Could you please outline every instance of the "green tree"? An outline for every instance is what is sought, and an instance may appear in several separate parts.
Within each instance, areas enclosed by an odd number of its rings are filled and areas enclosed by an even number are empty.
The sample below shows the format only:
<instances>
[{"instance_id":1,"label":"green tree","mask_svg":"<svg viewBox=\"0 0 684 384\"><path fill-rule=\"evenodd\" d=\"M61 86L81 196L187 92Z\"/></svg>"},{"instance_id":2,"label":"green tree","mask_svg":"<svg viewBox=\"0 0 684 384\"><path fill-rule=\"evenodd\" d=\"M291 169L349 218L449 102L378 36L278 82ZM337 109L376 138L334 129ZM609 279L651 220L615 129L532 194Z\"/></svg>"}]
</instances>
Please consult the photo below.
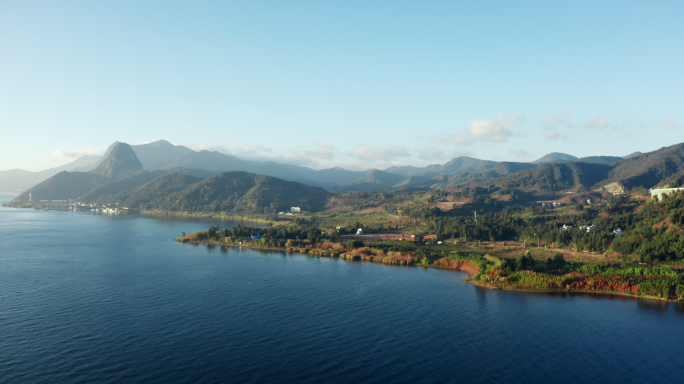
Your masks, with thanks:
<instances>
[{"instance_id":1,"label":"green tree","mask_svg":"<svg viewBox=\"0 0 684 384\"><path fill-rule=\"evenodd\" d=\"M677 295L679 299L684 299L684 285L677 285L676 288L676 295Z\"/></svg>"},{"instance_id":2,"label":"green tree","mask_svg":"<svg viewBox=\"0 0 684 384\"><path fill-rule=\"evenodd\" d=\"M359 240L348 240L345 245L347 246L345 247L349 249L360 248L364 246L364 245L363 241Z\"/></svg>"}]
</instances>

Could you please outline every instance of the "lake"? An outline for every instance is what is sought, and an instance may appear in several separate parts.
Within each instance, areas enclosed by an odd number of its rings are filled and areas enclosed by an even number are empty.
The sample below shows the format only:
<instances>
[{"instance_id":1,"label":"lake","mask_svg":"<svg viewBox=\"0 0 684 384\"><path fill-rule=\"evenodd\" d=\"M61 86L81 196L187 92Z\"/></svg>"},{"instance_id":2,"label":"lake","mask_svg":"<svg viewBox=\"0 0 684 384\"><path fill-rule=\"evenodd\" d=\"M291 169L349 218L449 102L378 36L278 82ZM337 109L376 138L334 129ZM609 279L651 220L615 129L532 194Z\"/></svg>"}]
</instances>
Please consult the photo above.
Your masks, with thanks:
<instances>
[{"instance_id":1,"label":"lake","mask_svg":"<svg viewBox=\"0 0 684 384\"><path fill-rule=\"evenodd\" d=\"M0 208L0 383L49 382L72 383L99 382L182 382L425 383L441 382L466 383L614 383L681 382L684 371L684 308L678 304L622 297L490 291L464 283L465 273L446 270L390 266L270 252L177 243L171 240L185 232L203 230L215 224L230 228L234 223L199 220L169 220L124 216L113 217L81 213Z\"/></svg>"}]
</instances>

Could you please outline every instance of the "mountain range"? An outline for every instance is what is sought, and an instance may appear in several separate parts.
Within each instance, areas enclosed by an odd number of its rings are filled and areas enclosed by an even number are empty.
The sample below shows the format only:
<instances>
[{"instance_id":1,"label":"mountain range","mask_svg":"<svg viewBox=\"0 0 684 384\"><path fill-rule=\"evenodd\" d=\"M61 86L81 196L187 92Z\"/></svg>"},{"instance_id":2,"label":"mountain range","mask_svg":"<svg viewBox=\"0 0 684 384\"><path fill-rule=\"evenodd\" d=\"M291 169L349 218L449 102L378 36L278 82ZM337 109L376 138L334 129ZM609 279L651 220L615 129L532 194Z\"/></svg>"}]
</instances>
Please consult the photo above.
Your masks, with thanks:
<instances>
[{"instance_id":1,"label":"mountain range","mask_svg":"<svg viewBox=\"0 0 684 384\"><path fill-rule=\"evenodd\" d=\"M0 171L0 191L9 192L21 192L53 176L58 173L65 171L81 171L91 169L103 157L94 156L86 156L79 158L68 164L36 172L27 171L19 169Z\"/></svg>"},{"instance_id":2,"label":"mountain range","mask_svg":"<svg viewBox=\"0 0 684 384\"><path fill-rule=\"evenodd\" d=\"M86 203L109 204L137 208L172 210L217 211L272 213L295 205L307 210L320 210L325 206L329 193L321 188L283 180L278 178L241 171L228 171L215 174L207 178L173 171L175 169L150 171L143 169L143 165L130 145L123 143L116 143L108 149L103 159L89 171L60 172L19 195L14 201L21 202L47 200L58 200L79 199Z\"/></svg>"},{"instance_id":3,"label":"mountain range","mask_svg":"<svg viewBox=\"0 0 684 384\"><path fill-rule=\"evenodd\" d=\"M323 209L330 194L322 188L312 187L301 183L285 181L274 177L254 174L241 171L226 171L205 179L178 173L166 174L140 186L117 193L102 196L90 201L100 204L118 204L122 207L129 207L172 211L258 213L274 213L287 210L294 206L299 207L306 211L318 211Z\"/></svg>"},{"instance_id":4,"label":"mountain range","mask_svg":"<svg viewBox=\"0 0 684 384\"><path fill-rule=\"evenodd\" d=\"M470 185L497 185L501 187L556 190L563 189L599 188L610 183L618 183L629 188L637 186L651 187L668 180L676 180L678 173L684 171L678 149L681 144L645 154L638 152L623 157L605 156L577 157L561 153L551 153L533 162L498 162L461 156L443 164L435 164L424 167L406 166L394 166L383 170L351 171L336 167L322 170L280 163L251 161L214 151L197 151L161 140L152 143L133 145L117 142L111 145L103 157L88 156L61 167L38 172L15 170L0 172L0 190L11 191L19 189L26 191L17 199L27 201L29 192L37 199L60 199L86 197L91 200L137 188L163 175L177 173L193 177L208 178L226 171L239 171L272 177L338 192L374 190L411 187L442 189L452 189Z\"/></svg>"},{"instance_id":5,"label":"mountain range","mask_svg":"<svg viewBox=\"0 0 684 384\"><path fill-rule=\"evenodd\" d=\"M668 146L652 152L631 156L616 162L607 163L591 163L579 161L540 164L539 166L486 181L479 182L474 185L486 187L497 187L505 189L513 188L550 191L569 190L579 191L601 189L613 183L629 189L637 187L652 188L669 180L669 187L681 187L677 183L681 182L684 172L684 143Z\"/></svg>"}]
</instances>

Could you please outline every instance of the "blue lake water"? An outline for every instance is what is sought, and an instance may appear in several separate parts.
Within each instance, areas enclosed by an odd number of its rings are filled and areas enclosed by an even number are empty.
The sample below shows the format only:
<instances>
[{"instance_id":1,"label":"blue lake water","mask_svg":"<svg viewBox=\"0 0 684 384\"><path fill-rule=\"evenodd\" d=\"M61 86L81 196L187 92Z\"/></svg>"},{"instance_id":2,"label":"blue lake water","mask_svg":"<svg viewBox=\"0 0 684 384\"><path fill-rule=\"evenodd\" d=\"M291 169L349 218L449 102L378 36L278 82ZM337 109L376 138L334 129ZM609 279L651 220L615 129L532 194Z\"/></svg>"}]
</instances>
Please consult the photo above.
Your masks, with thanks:
<instances>
[{"instance_id":1,"label":"blue lake water","mask_svg":"<svg viewBox=\"0 0 684 384\"><path fill-rule=\"evenodd\" d=\"M196 246L172 242L173 237L213 225L216 221L163 220L125 216L115 217L52 211L0 208L0 383L177 382L431 383L435 382L490 383L631 383L684 381L684 310L681 305L629 298L577 295L560 295L489 291L463 283L465 273L416 267L397 267L234 248Z\"/></svg>"}]
</instances>

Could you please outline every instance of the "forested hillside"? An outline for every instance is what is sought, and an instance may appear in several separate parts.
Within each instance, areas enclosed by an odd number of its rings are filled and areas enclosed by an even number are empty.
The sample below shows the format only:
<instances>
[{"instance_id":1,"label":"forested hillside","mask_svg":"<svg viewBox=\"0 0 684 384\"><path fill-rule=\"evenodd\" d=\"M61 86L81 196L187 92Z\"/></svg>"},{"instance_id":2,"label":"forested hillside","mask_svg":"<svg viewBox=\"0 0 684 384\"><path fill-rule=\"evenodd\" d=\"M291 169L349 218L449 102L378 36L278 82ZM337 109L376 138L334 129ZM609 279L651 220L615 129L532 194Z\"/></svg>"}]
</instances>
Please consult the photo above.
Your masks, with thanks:
<instances>
[{"instance_id":1,"label":"forested hillside","mask_svg":"<svg viewBox=\"0 0 684 384\"><path fill-rule=\"evenodd\" d=\"M142 170L138 173L125 178L107 183L96 187L92 190L81 197L85 201L92 201L106 195L112 195L141 186L164 174L164 171L160 171L150 172Z\"/></svg>"},{"instance_id":2,"label":"forested hillside","mask_svg":"<svg viewBox=\"0 0 684 384\"><path fill-rule=\"evenodd\" d=\"M622 157L608 156L591 156L587 157L583 157L576 160L578 162L592 163L607 164L613 163L624 160Z\"/></svg>"},{"instance_id":3,"label":"forested hillside","mask_svg":"<svg viewBox=\"0 0 684 384\"><path fill-rule=\"evenodd\" d=\"M163 207L169 207L173 201L175 196L186 188L203 180L201 177L196 177L183 174L173 173L161 176L139 187L118 193L101 196L97 196L91 200L85 200L85 202L111 205L119 203L122 207L141 208L153 208L168 209Z\"/></svg>"},{"instance_id":4,"label":"forested hillside","mask_svg":"<svg viewBox=\"0 0 684 384\"><path fill-rule=\"evenodd\" d=\"M507 189L513 188L533 190L543 190L552 191L569 190L580 191L597 189L613 182L617 182L629 190L638 187L651 188L684 172L684 144L678 144L660 150L632 157L608 164L600 162L607 162L618 158L602 157L593 163L585 162L586 158L575 161L542 164L537 167L489 181L479 182L479 186L495 186Z\"/></svg>"},{"instance_id":5,"label":"forested hillside","mask_svg":"<svg viewBox=\"0 0 684 384\"><path fill-rule=\"evenodd\" d=\"M372 170L360 179L334 187L334 190L342 192L347 191L358 191L377 190L390 188L405 180L406 178L400 175L378 170Z\"/></svg>"},{"instance_id":6,"label":"forested hillside","mask_svg":"<svg viewBox=\"0 0 684 384\"><path fill-rule=\"evenodd\" d=\"M68 172L64 171L55 175L24 192L17 197L14 201L29 202L29 193L32 201L47 200L66 200L79 198L98 186L108 182L112 179L96 174L81 172Z\"/></svg>"},{"instance_id":7,"label":"forested hillside","mask_svg":"<svg viewBox=\"0 0 684 384\"><path fill-rule=\"evenodd\" d=\"M100 156L84 156L70 163L57 167L37 172L32 172L19 169L0 171L0 191L11 192L16 192L25 190L42 182L62 171L77 171L86 170L94 165L100 158Z\"/></svg>"},{"instance_id":8,"label":"forested hillside","mask_svg":"<svg viewBox=\"0 0 684 384\"><path fill-rule=\"evenodd\" d=\"M397 166L389 167L383 171L408 177L413 175L420 176L426 176L433 177L439 175L449 175L467 172L471 172L486 166L496 164L496 161L484 160L478 159L466 156L459 156L442 165L439 164L431 165L424 167L402 166Z\"/></svg>"},{"instance_id":9,"label":"forested hillside","mask_svg":"<svg viewBox=\"0 0 684 384\"><path fill-rule=\"evenodd\" d=\"M284 181L273 177L253 174L239 171L222 172L204 180L190 176L176 173L160 177L140 187L114 195L102 196L97 203L110 204L114 203L131 208L156 209L174 211L211 212L270 213L285 210L293 206L298 206L305 210L317 211L324 208L329 194L324 189L308 186L300 183Z\"/></svg>"},{"instance_id":10,"label":"forested hillside","mask_svg":"<svg viewBox=\"0 0 684 384\"><path fill-rule=\"evenodd\" d=\"M455 189L481 182L495 179L521 171L536 167L536 165L531 163L507 162L502 162L491 165L484 166L474 171L453 175L446 175L436 177L429 182L422 184L428 184L434 189Z\"/></svg>"},{"instance_id":11,"label":"forested hillside","mask_svg":"<svg viewBox=\"0 0 684 384\"><path fill-rule=\"evenodd\" d=\"M684 173L680 173L660 183L655 187L658 188L677 188L684 187Z\"/></svg>"},{"instance_id":12,"label":"forested hillside","mask_svg":"<svg viewBox=\"0 0 684 384\"><path fill-rule=\"evenodd\" d=\"M496 179L480 183L479 186L494 186L505 189L527 189L556 191L567 190L588 190L596 184L605 179L612 168L610 165L573 162L567 162L563 163L552 163L542 164L536 167Z\"/></svg>"},{"instance_id":13,"label":"forested hillside","mask_svg":"<svg viewBox=\"0 0 684 384\"><path fill-rule=\"evenodd\" d=\"M29 189L16 198L15 201L28 202L30 193L33 200L66 200L79 198L101 185L131 176L143 173L142 165L129 145L124 143L115 143L108 151L103 160L99 162L95 168L88 172L61 172Z\"/></svg>"},{"instance_id":14,"label":"forested hillside","mask_svg":"<svg viewBox=\"0 0 684 384\"><path fill-rule=\"evenodd\" d=\"M429 233L435 234L437 240L454 239L495 241L520 240L544 244L550 247L602 253L611 250L625 256L636 256L640 261L649 263L655 260L668 261L684 259L684 194L680 193L658 202L646 203L642 200L633 200L628 196L611 196L606 203L596 206L585 206L581 204L571 207L578 212L574 214L561 213L552 209L548 210L537 205L528 207L523 211L507 209L502 212L478 214L477 220L471 216L451 216L439 210L405 210L410 218L428 222ZM616 236L615 231L620 228L625 236Z\"/></svg>"},{"instance_id":15,"label":"forested hillside","mask_svg":"<svg viewBox=\"0 0 684 384\"><path fill-rule=\"evenodd\" d=\"M684 143L668 147L652 152L628 158L616 164L602 184L607 184L615 181L622 183L625 187L630 188L641 186L645 188L650 188L664 181L684 172Z\"/></svg>"}]
</instances>

